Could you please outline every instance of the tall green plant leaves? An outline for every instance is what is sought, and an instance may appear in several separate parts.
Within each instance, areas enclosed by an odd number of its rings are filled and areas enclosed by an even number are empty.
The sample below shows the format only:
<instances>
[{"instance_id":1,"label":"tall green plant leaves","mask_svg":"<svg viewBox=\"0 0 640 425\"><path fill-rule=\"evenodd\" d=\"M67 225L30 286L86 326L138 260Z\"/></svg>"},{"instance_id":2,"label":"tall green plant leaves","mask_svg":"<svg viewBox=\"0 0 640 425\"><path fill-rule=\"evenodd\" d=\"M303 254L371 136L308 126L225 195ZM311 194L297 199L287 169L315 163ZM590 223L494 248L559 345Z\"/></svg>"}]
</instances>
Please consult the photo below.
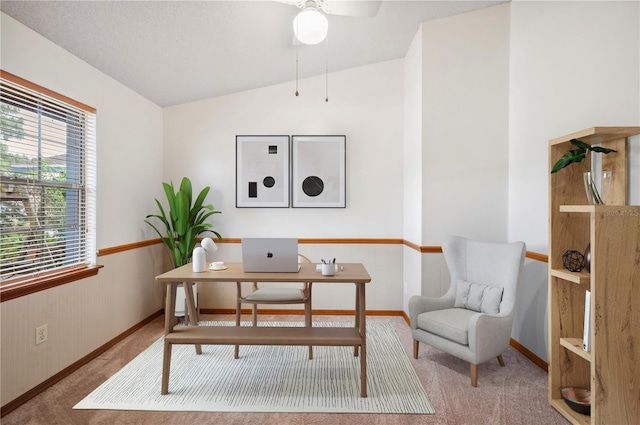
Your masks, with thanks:
<instances>
[{"instance_id":1,"label":"tall green plant leaves","mask_svg":"<svg viewBox=\"0 0 640 425\"><path fill-rule=\"evenodd\" d=\"M171 223L175 222L177 218L177 212L175 208L175 195L174 190L173 183L167 184L169 183L163 183L164 188L166 197L169 205L170 219ZM158 203L157 199L156 200Z\"/></svg>"},{"instance_id":2,"label":"tall green plant leaves","mask_svg":"<svg viewBox=\"0 0 640 425\"><path fill-rule=\"evenodd\" d=\"M187 199L187 203L190 207L192 200L192 185L189 179L185 177L181 180L180 191L186 195Z\"/></svg>"},{"instance_id":3,"label":"tall green plant leaves","mask_svg":"<svg viewBox=\"0 0 640 425\"><path fill-rule=\"evenodd\" d=\"M211 205L203 206L204 200L210 189L209 187L205 187L200 193L196 200L195 204L190 212L190 220L192 220L196 219L196 215L204 208L213 210L213 207Z\"/></svg>"},{"instance_id":4,"label":"tall green plant leaves","mask_svg":"<svg viewBox=\"0 0 640 425\"><path fill-rule=\"evenodd\" d=\"M175 205L177 218L174 224L174 229L178 237L185 236L188 227L191 222L190 217L190 206L188 198L186 193L181 190L176 194L176 203Z\"/></svg>"},{"instance_id":5,"label":"tall green plant leaves","mask_svg":"<svg viewBox=\"0 0 640 425\"><path fill-rule=\"evenodd\" d=\"M202 233L211 232L220 240L222 239L219 233L211 229L212 224L205 222L212 214L219 214L212 205L204 205L204 201L211 188L207 186L201 191L192 207L192 185L189 179L185 177L181 180L180 188L177 193L172 183L162 183L169 207L169 215L167 216L161 202L155 199L161 214L151 214L147 216L145 222L151 226L171 252L175 268L185 264L191 260L192 254L197 242L197 237ZM164 226L164 233L148 219L156 217Z\"/></svg>"}]
</instances>

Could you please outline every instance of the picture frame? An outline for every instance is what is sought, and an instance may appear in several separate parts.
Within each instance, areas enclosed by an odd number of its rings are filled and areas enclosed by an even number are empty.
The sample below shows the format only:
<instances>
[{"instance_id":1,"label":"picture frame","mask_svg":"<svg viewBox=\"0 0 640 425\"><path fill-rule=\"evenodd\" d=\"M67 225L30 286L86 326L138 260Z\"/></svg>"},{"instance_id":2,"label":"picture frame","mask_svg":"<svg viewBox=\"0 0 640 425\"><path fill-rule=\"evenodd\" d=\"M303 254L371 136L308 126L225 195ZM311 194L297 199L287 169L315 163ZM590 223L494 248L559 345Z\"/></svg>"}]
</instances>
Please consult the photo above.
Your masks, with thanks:
<instances>
[{"instance_id":1,"label":"picture frame","mask_svg":"<svg viewBox=\"0 0 640 425\"><path fill-rule=\"evenodd\" d=\"M292 207L297 208L346 208L346 135L316 135L312 136L294 135L291 140L292 160Z\"/></svg>"},{"instance_id":2,"label":"picture frame","mask_svg":"<svg viewBox=\"0 0 640 425\"><path fill-rule=\"evenodd\" d=\"M236 208L288 208L290 204L290 137L286 135L236 135Z\"/></svg>"}]
</instances>

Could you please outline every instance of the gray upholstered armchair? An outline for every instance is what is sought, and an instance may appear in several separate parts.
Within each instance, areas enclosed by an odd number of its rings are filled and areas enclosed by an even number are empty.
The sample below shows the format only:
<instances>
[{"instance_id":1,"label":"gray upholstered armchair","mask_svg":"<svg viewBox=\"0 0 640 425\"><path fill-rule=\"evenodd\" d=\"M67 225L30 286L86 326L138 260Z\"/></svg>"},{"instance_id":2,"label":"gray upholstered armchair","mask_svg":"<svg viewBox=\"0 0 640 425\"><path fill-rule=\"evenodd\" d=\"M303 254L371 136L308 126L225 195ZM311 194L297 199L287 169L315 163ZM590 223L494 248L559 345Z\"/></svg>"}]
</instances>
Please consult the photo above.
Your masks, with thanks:
<instances>
[{"instance_id":1,"label":"gray upholstered armchair","mask_svg":"<svg viewBox=\"0 0 640 425\"><path fill-rule=\"evenodd\" d=\"M474 241L460 237L450 237L443 245L443 251L451 277L451 285L446 294L439 298L431 298L420 296L413 296L409 301L409 312L414 343L414 358L418 358L418 347L419 341L435 347L470 363L471 385L477 387L477 365L495 357L504 366L502 355L509 345L513 319L514 306L519 275L525 257L525 246L524 242L504 243L491 243Z\"/></svg>"}]
</instances>

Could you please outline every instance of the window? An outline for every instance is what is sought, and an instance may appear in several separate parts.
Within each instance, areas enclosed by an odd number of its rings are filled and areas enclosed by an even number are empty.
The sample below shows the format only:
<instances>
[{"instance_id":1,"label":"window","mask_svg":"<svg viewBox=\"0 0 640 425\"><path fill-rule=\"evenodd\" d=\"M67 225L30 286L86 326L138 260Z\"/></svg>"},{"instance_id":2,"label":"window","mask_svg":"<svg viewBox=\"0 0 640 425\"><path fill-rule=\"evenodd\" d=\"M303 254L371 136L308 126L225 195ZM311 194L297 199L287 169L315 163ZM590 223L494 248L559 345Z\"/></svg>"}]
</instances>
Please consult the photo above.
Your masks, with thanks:
<instances>
[{"instance_id":1,"label":"window","mask_svg":"<svg viewBox=\"0 0 640 425\"><path fill-rule=\"evenodd\" d=\"M89 267L95 264L95 221L96 145L95 138L96 116L94 109L2 71L0 82L0 277L3 289L8 285Z\"/></svg>"}]
</instances>

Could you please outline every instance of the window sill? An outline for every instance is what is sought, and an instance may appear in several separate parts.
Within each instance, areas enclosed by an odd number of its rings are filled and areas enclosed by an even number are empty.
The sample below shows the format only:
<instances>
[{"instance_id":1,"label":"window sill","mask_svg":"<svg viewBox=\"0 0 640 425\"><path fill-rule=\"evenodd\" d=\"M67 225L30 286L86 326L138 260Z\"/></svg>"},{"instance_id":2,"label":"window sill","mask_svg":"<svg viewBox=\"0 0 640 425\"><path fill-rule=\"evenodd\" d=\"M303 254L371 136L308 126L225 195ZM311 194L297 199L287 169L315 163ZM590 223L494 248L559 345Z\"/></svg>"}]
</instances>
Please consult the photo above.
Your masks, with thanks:
<instances>
[{"instance_id":1,"label":"window sill","mask_svg":"<svg viewBox=\"0 0 640 425\"><path fill-rule=\"evenodd\" d=\"M13 283L9 283L4 286L0 287L0 302L4 302L12 299L17 298L65 284L97 275L102 265L96 265L71 269L31 278Z\"/></svg>"}]
</instances>

